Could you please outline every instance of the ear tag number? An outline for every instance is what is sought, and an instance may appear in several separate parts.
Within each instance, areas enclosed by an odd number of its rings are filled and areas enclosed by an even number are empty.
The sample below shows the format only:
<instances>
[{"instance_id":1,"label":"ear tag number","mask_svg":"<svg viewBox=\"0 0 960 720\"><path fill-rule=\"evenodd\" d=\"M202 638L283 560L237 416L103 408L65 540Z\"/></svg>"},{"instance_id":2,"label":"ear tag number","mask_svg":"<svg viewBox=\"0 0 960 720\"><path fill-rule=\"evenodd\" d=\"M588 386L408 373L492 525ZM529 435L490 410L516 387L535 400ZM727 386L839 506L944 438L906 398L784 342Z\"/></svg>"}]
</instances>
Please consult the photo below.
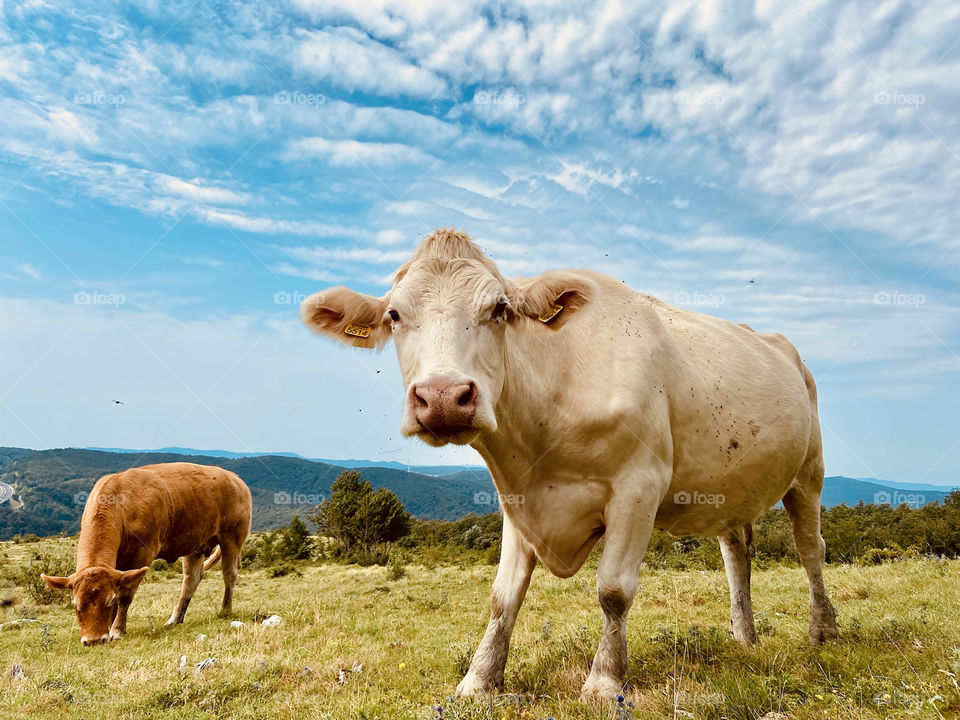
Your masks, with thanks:
<instances>
[{"instance_id":1,"label":"ear tag number","mask_svg":"<svg viewBox=\"0 0 960 720\"><path fill-rule=\"evenodd\" d=\"M548 323L560 313L564 308L564 306L559 304L552 304L550 308L538 316L539 320L544 323Z\"/></svg>"},{"instance_id":2,"label":"ear tag number","mask_svg":"<svg viewBox=\"0 0 960 720\"><path fill-rule=\"evenodd\" d=\"M345 334L360 338L366 338L370 336L371 332L371 327L366 325L348 324L344 330Z\"/></svg>"}]
</instances>

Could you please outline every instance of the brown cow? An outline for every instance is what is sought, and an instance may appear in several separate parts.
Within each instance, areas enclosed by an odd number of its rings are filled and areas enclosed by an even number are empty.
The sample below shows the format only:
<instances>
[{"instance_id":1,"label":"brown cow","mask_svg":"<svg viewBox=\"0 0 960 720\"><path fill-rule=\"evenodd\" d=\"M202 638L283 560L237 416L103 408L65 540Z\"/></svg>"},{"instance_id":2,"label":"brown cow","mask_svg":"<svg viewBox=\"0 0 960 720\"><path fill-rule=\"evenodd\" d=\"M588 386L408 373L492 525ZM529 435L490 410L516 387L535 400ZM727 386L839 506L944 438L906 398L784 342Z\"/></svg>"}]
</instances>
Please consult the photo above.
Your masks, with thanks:
<instances>
[{"instance_id":1,"label":"brown cow","mask_svg":"<svg viewBox=\"0 0 960 720\"><path fill-rule=\"evenodd\" d=\"M77 551L77 571L68 577L41 576L52 589L72 589L72 601L80 626L82 643L86 646L124 637L128 607L151 562L158 557L170 562L182 557L184 578L180 598L167 624L181 623L191 599L205 571L221 559L225 587L222 610L231 609L233 587L238 575L241 548L251 526L252 498L247 485L235 474L218 467L181 462L149 465L102 477L95 485L85 505Z\"/></svg>"}]
</instances>

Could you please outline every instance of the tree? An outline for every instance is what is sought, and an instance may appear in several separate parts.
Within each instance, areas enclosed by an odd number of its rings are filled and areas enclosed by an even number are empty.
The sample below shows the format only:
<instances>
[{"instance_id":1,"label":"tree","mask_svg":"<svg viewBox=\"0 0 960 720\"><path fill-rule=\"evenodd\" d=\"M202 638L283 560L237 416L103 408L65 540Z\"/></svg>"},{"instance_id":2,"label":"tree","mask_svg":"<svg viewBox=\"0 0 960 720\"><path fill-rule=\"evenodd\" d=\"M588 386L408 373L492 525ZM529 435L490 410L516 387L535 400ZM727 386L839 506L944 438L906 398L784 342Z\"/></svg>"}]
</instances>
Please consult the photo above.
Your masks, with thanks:
<instances>
[{"instance_id":1,"label":"tree","mask_svg":"<svg viewBox=\"0 0 960 720\"><path fill-rule=\"evenodd\" d=\"M295 514L291 519L290 525L281 531L281 537L278 547L280 556L287 559L309 559L313 551L313 547L307 525Z\"/></svg>"},{"instance_id":2,"label":"tree","mask_svg":"<svg viewBox=\"0 0 960 720\"><path fill-rule=\"evenodd\" d=\"M386 488L374 490L370 482L363 478L359 472L347 470L341 473L331 486L331 495L312 511L308 516L318 527L321 534L332 537L341 543L348 555L360 546L367 552L378 543L392 542L410 533L411 517L395 494Z\"/></svg>"},{"instance_id":3,"label":"tree","mask_svg":"<svg viewBox=\"0 0 960 720\"><path fill-rule=\"evenodd\" d=\"M411 519L398 497L392 492L385 488L380 488L368 496L365 503L365 511L362 515L362 521L364 532L364 547L369 550L372 545L383 542L393 542L408 534L411 528Z\"/></svg>"}]
</instances>

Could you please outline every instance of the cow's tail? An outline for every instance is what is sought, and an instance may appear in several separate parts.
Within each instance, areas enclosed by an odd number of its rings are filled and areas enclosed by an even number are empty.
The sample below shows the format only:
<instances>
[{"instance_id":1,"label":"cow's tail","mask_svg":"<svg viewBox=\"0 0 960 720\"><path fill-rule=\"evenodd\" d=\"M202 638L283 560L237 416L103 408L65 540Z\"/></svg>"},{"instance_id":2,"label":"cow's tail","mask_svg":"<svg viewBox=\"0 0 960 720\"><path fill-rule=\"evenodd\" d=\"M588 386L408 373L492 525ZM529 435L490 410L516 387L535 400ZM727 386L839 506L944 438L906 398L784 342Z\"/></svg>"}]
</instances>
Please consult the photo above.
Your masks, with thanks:
<instances>
[{"instance_id":1,"label":"cow's tail","mask_svg":"<svg viewBox=\"0 0 960 720\"><path fill-rule=\"evenodd\" d=\"M204 562L203 569L204 573L208 571L220 560L221 556L221 550L219 544L214 550L211 556Z\"/></svg>"}]
</instances>

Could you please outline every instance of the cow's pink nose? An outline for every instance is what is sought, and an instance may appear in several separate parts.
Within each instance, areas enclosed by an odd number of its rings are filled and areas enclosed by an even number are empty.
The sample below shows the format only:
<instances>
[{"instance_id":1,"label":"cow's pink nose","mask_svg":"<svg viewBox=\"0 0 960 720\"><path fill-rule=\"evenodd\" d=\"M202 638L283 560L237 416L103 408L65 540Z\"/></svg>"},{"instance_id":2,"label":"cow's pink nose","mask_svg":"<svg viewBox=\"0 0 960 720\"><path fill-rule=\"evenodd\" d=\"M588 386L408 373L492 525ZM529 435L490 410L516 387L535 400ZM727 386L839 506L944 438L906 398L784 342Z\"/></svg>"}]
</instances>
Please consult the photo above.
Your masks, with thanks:
<instances>
[{"instance_id":1,"label":"cow's pink nose","mask_svg":"<svg viewBox=\"0 0 960 720\"><path fill-rule=\"evenodd\" d=\"M415 385L412 389L411 397L414 404L414 413L417 420L427 429L433 432L447 433L470 428L477 409L478 391L473 381L465 383L440 382Z\"/></svg>"}]
</instances>

